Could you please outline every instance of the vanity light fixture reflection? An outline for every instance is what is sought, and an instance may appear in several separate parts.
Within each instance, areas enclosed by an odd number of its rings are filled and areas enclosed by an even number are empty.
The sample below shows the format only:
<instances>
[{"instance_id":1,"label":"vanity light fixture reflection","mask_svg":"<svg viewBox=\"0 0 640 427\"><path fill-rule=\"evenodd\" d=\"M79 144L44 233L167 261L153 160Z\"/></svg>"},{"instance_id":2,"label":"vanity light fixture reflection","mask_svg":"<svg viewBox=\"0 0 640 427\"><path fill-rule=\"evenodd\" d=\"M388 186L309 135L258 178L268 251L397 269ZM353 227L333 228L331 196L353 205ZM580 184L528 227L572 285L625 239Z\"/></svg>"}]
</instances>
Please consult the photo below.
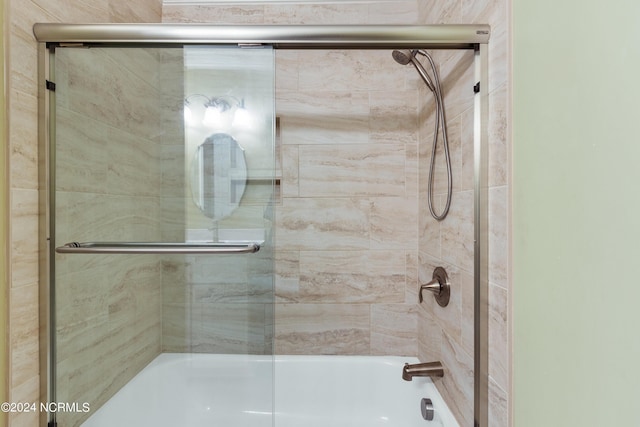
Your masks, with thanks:
<instances>
[{"instance_id":1,"label":"vanity light fixture reflection","mask_svg":"<svg viewBox=\"0 0 640 427\"><path fill-rule=\"evenodd\" d=\"M222 129L230 125L236 127L246 127L250 126L251 120L251 115L245 107L244 99L239 99L232 96L215 96L211 97L201 94L193 94L186 97L184 101L184 118L186 123L192 126L198 126L197 120L198 112L204 110L202 117L201 124L211 128ZM201 103L194 100L200 99Z\"/></svg>"}]
</instances>

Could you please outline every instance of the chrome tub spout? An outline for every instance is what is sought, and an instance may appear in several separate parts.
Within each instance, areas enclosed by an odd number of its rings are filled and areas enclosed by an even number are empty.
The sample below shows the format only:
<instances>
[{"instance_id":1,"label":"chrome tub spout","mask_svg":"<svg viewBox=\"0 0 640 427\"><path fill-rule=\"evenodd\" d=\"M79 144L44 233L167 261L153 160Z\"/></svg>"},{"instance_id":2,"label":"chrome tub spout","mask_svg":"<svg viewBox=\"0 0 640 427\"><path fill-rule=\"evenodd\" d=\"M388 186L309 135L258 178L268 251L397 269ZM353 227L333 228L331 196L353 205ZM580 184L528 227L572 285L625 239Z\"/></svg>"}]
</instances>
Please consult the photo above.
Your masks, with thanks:
<instances>
[{"instance_id":1,"label":"chrome tub spout","mask_svg":"<svg viewBox=\"0 0 640 427\"><path fill-rule=\"evenodd\" d=\"M444 370L441 362L437 361L436 362L432 362L412 364L405 363L403 369L402 376L403 380L407 381L411 381L413 377L444 377Z\"/></svg>"}]
</instances>

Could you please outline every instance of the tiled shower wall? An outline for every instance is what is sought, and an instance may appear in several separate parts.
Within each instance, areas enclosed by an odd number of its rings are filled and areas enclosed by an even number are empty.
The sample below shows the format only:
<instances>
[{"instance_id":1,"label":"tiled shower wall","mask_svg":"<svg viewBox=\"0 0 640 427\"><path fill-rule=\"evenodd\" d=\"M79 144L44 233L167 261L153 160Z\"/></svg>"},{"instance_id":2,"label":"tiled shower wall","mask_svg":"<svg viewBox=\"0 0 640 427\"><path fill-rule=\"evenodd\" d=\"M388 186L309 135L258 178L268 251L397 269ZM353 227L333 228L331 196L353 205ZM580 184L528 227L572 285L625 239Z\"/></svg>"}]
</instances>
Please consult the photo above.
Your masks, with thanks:
<instances>
[{"instance_id":1,"label":"tiled shower wall","mask_svg":"<svg viewBox=\"0 0 640 427\"><path fill-rule=\"evenodd\" d=\"M276 113L279 118L282 161L282 188L276 215L276 277L275 352L282 354L381 354L418 355L416 293L418 184L416 103L418 83L412 70L394 63L390 51L298 51L276 51ZM392 1L363 4L215 6L164 5L163 22L190 22L264 24L371 24L416 22L418 4L414 1Z\"/></svg>"},{"instance_id":2,"label":"tiled shower wall","mask_svg":"<svg viewBox=\"0 0 640 427\"><path fill-rule=\"evenodd\" d=\"M420 359L425 360L441 360L447 368L447 374L437 385L462 425L473 425L473 339L474 329L473 306L473 129L473 56L472 52L438 51L433 53L443 82L453 168L454 192L449 216L439 224L426 213L421 214L419 236L419 277L423 282L430 279L435 266L442 265L447 269L452 285L452 301L448 307L440 308L431 298L419 307ZM448 2L429 0L420 3L420 22L433 24L446 23L490 23L492 30L489 48L489 160L489 376L489 426L508 426L509 355L508 328L508 224L507 220L508 192L507 90L508 86L507 29L507 2L503 0ZM420 206L426 206L428 170L434 120L432 94L422 86L421 95L431 103L420 111ZM437 154L436 211L440 212L445 201L446 178L441 148Z\"/></svg>"},{"instance_id":3,"label":"tiled shower wall","mask_svg":"<svg viewBox=\"0 0 640 427\"><path fill-rule=\"evenodd\" d=\"M133 2L121 0L10 0L6 2L7 9L6 22L10 24L7 43L8 47L9 145L10 230L10 282L9 336L11 350L8 400L14 402L36 402L40 401L39 354L38 331L39 325L38 302L39 263L38 258L38 146L37 127L38 119L37 44L32 34L32 24L40 22L160 22L161 2L157 0ZM9 422L12 427L31 427L37 425L38 412L11 413Z\"/></svg>"}]
</instances>

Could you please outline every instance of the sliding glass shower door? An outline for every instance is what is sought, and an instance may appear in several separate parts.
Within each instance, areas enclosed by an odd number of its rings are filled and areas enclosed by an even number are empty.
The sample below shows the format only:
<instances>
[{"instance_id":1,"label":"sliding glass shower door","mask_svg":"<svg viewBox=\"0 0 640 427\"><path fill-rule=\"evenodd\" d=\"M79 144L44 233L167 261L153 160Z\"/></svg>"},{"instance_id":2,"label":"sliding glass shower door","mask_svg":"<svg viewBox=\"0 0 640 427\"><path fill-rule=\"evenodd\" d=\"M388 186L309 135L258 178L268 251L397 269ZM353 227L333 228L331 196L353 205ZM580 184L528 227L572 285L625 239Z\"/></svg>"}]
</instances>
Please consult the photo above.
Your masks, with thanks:
<instances>
[{"instance_id":1,"label":"sliding glass shower door","mask_svg":"<svg viewBox=\"0 0 640 427\"><path fill-rule=\"evenodd\" d=\"M50 81L51 144L49 148L52 331L50 392L53 402L79 402L77 409L49 414L61 427L111 425L125 426L155 425L169 419L176 425L272 425L273 383L273 214L275 191L273 52L268 48L250 48L193 46L175 47L57 47L51 50ZM147 367L177 361L184 367L179 378L165 381L168 388L185 387L181 396L198 395L187 407L160 389L138 390L129 414L120 407L107 411ZM203 378L232 394L232 406L208 394L212 384L200 384ZM202 363L204 355L239 355L225 356ZM221 363L230 361L232 369L219 368Z\"/></svg>"}]
</instances>

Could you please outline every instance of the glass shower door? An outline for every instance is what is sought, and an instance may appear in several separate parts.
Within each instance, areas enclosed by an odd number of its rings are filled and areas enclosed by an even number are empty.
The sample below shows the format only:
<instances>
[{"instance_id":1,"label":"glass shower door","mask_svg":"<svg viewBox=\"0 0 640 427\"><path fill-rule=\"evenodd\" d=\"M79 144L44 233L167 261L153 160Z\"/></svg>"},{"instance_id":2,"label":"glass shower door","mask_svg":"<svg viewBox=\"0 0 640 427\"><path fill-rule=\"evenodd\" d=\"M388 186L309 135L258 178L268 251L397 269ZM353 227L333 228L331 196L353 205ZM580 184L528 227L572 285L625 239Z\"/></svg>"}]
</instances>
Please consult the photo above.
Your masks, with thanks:
<instances>
[{"instance_id":1,"label":"glass shower door","mask_svg":"<svg viewBox=\"0 0 640 427\"><path fill-rule=\"evenodd\" d=\"M52 395L57 402L77 402L79 409L52 413L59 426L139 425L273 425L273 267L274 133L273 52L269 48L245 49L226 47L187 46L170 48L144 47L56 48L50 76L56 85L50 108L55 130L50 148L51 184L52 248L63 248L52 255L52 308L55 332L52 348ZM144 389L135 389L147 371L154 380Z\"/></svg>"}]
</instances>

